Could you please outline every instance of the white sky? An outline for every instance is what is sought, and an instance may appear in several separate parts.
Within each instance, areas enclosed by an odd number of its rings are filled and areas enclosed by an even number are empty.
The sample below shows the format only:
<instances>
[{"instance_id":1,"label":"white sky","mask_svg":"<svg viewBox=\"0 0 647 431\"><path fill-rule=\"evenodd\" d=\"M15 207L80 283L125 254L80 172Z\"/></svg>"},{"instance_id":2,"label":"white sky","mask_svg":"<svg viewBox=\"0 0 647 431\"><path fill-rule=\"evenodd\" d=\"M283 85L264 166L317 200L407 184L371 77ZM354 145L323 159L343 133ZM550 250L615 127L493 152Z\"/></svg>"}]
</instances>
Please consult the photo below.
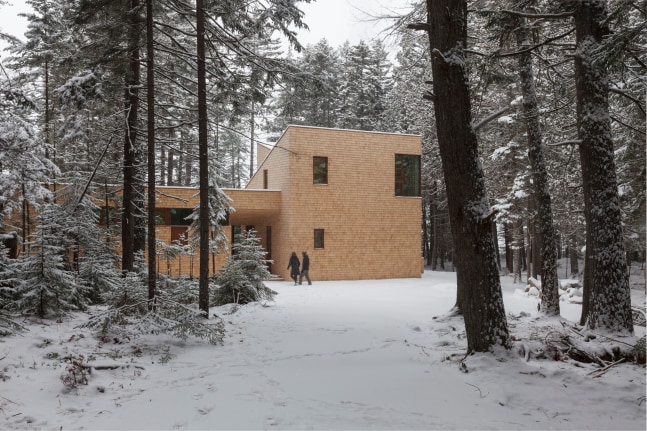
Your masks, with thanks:
<instances>
[{"instance_id":1,"label":"white sky","mask_svg":"<svg viewBox=\"0 0 647 431\"><path fill-rule=\"evenodd\" d=\"M24 0L13 0L7 5L0 5L0 31L13 35L22 39L24 31L26 30L27 20L23 17L19 17L18 14L29 10L29 7Z\"/></svg>"},{"instance_id":2,"label":"white sky","mask_svg":"<svg viewBox=\"0 0 647 431\"><path fill-rule=\"evenodd\" d=\"M301 4L299 8L305 12L305 21L310 31L299 31L299 39L303 45L318 43L324 36L332 47L341 46L347 40L352 44L356 44L361 40L368 41L380 36L380 32L392 24L387 20L376 20L371 17L391 15L395 12L404 14L408 0L317 0L309 4Z\"/></svg>"},{"instance_id":3,"label":"white sky","mask_svg":"<svg viewBox=\"0 0 647 431\"><path fill-rule=\"evenodd\" d=\"M305 21L309 27L309 31L299 31L299 38L304 45L316 43L325 37L332 47L341 46L347 39L351 44L355 44L362 40L369 41L378 36L382 30L390 25L388 21L376 21L370 16L380 16L394 11L402 12L410 0L317 0L309 4L303 3L298 6L305 12ZM9 5L0 5L0 31L22 38L27 24L27 20L16 15L29 9L24 0L12 0Z\"/></svg>"}]
</instances>

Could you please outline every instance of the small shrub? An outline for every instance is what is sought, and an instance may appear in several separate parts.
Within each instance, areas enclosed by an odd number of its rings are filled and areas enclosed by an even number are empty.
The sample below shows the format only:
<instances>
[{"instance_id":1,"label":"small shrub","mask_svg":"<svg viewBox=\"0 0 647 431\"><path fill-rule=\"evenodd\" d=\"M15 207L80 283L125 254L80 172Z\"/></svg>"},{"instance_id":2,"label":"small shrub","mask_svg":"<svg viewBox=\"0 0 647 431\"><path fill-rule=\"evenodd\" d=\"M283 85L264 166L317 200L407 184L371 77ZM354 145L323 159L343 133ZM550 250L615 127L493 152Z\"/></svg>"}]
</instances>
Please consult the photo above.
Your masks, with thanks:
<instances>
[{"instance_id":1,"label":"small shrub","mask_svg":"<svg viewBox=\"0 0 647 431\"><path fill-rule=\"evenodd\" d=\"M90 367L84 364L84 355L70 356L68 365L66 368L66 373L60 376L62 382L67 388L72 389L76 388L80 385L88 385L88 378Z\"/></svg>"}]
</instances>

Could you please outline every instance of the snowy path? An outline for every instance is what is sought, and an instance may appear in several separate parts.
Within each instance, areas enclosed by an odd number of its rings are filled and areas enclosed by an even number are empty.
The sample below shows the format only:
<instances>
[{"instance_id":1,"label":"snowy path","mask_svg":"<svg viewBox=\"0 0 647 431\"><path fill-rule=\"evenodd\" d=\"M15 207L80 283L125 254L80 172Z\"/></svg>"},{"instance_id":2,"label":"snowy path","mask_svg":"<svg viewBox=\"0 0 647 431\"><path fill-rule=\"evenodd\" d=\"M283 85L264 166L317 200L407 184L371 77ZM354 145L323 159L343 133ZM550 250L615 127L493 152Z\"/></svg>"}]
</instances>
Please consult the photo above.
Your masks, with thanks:
<instances>
[{"instance_id":1,"label":"snowy path","mask_svg":"<svg viewBox=\"0 0 647 431\"><path fill-rule=\"evenodd\" d=\"M645 389L645 379L640 370L611 371L597 381L561 363L524 363L512 355L509 363L500 363L489 357L469 358L470 373L459 372L456 359L445 361L446 354L463 354L465 347L450 324L431 320L449 310L455 299L453 274L435 274L419 280L398 280L316 283L312 286L293 286L289 283L271 282L270 287L280 292L275 303L246 305L232 314L223 315L228 330L224 346L210 346L194 340L183 344L164 338L143 338L135 343L144 353L134 357L132 345L106 344L100 347L90 335L73 327L82 320L38 327L41 333L7 340L0 350L8 380L0 385L1 405L4 418L0 428L56 430L83 429L487 429L644 429L645 411L635 400ZM63 370L45 356L95 352L96 361L129 364L127 369L94 371L88 385L67 393L58 378ZM510 312L534 312L537 303L530 298L518 298L510 288L506 292L506 309ZM164 346L170 347L171 360L163 364ZM213 308L216 313L225 313L230 307ZM32 353L17 357L12 350Z\"/></svg>"}]
</instances>

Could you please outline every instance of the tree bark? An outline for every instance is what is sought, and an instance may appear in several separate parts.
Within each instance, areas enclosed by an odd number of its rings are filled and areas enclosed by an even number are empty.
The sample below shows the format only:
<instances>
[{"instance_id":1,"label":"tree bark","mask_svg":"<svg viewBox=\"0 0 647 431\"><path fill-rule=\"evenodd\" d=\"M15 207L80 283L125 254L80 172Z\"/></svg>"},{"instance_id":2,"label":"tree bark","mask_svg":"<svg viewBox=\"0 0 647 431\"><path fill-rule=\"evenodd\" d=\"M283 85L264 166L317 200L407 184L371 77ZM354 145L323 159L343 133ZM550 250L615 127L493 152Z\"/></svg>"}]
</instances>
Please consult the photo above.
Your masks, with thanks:
<instances>
[{"instance_id":1,"label":"tree bark","mask_svg":"<svg viewBox=\"0 0 647 431\"><path fill-rule=\"evenodd\" d=\"M495 242L492 236L492 214L487 197L483 173L478 156L476 135L472 125L470 95L464 53L467 37L467 2L454 0L427 0L427 29L430 45L437 134L447 190L449 212L457 271L457 306L464 316L468 345L468 353L489 351L494 345L511 346L507 325L496 258Z\"/></svg>"},{"instance_id":2,"label":"tree bark","mask_svg":"<svg viewBox=\"0 0 647 431\"><path fill-rule=\"evenodd\" d=\"M541 273L542 292L541 311L548 315L559 316L559 287L557 271L557 235L553 220L551 197L549 191L548 175L544 155L544 147L539 119L539 113L531 51L524 48L530 45L529 32L524 18L516 16L517 30L517 43L520 48L519 67L523 100L523 109L527 131L528 155L530 161L532 174L536 207L536 220L539 226L538 234L534 235L533 250L533 256L537 255L541 259L534 259L534 272Z\"/></svg>"},{"instance_id":3,"label":"tree bark","mask_svg":"<svg viewBox=\"0 0 647 431\"><path fill-rule=\"evenodd\" d=\"M570 264L571 276L576 276L580 273L579 266L577 246L577 239L574 233L569 240L568 247L570 260Z\"/></svg>"},{"instance_id":4,"label":"tree bark","mask_svg":"<svg viewBox=\"0 0 647 431\"><path fill-rule=\"evenodd\" d=\"M586 321L589 328L600 329L619 334L633 334L633 325L631 309L631 298L622 228L621 210L619 200L608 101L609 85L607 79L606 65L599 58L599 51L604 38L608 35L606 2L602 0L594 0L585 2L574 2L576 34L575 73L577 100L577 122L580 141L579 149L582 172L584 198L587 229L585 265L585 304L583 308L582 321Z\"/></svg>"},{"instance_id":5,"label":"tree bark","mask_svg":"<svg viewBox=\"0 0 647 431\"><path fill-rule=\"evenodd\" d=\"M199 193L200 198L199 215L200 252L199 265L199 308L208 319L209 315L209 207L209 179L207 113L205 49L205 23L204 0L196 0L197 54L198 110L198 121L199 131L198 135L199 157L199 184L200 188Z\"/></svg>"},{"instance_id":6,"label":"tree bark","mask_svg":"<svg viewBox=\"0 0 647 431\"><path fill-rule=\"evenodd\" d=\"M156 214L155 209L156 205L155 186L156 173L155 152L155 103L154 56L153 23L153 0L146 0L146 15L147 77L147 134L148 152L147 156L148 178L148 214L147 235L148 257L148 291L149 309L154 310L155 306L157 272L156 261Z\"/></svg>"},{"instance_id":7,"label":"tree bark","mask_svg":"<svg viewBox=\"0 0 647 431\"><path fill-rule=\"evenodd\" d=\"M128 70L126 74L124 95L125 103L126 125L124 142L123 167L123 207L121 232L122 246L122 271L134 271L135 231L136 172L137 158L137 130L139 102L140 70L139 44L140 40L140 25L138 21L138 14L133 12L140 7L139 0L130 0L128 30Z\"/></svg>"}]
</instances>

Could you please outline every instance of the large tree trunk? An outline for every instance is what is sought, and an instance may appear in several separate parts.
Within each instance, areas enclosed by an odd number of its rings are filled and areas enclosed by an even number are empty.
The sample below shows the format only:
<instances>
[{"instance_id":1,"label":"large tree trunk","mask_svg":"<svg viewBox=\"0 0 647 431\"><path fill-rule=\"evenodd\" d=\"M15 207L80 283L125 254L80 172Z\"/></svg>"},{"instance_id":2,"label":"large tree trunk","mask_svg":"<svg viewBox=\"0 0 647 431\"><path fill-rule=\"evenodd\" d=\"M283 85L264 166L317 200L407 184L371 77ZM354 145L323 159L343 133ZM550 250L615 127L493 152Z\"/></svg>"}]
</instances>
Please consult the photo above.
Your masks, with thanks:
<instances>
[{"instance_id":1,"label":"large tree trunk","mask_svg":"<svg viewBox=\"0 0 647 431\"><path fill-rule=\"evenodd\" d=\"M198 109L199 143L199 169L200 173L199 183L200 187L199 194L200 198L199 217L200 250L199 267L199 309L204 312L205 317L209 318L209 208L209 190L207 116L206 79L205 50L205 23L204 0L196 0L197 54Z\"/></svg>"},{"instance_id":2,"label":"large tree trunk","mask_svg":"<svg viewBox=\"0 0 647 431\"><path fill-rule=\"evenodd\" d=\"M540 128L539 115L531 51L526 48L530 45L529 34L524 18L517 18L517 42L520 48L519 63L519 69L523 99L523 108L527 130L528 154L531 166L536 206L536 219L539 225L539 235L534 235L533 253L542 259L534 259L535 272L541 271L542 294L541 309L545 314L553 316L559 315L559 289L556 258L557 250L557 235L553 220L551 198L549 191L548 176L544 156L544 147Z\"/></svg>"},{"instance_id":3,"label":"large tree trunk","mask_svg":"<svg viewBox=\"0 0 647 431\"><path fill-rule=\"evenodd\" d=\"M575 59L575 72L577 96L577 119L580 142L579 149L581 162L587 231L585 266L585 303L582 318L591 329L601 329L616 333L633 333L630 290L622 231L622 223L614 158L614 150L611 134L608 101L608 84L605 65L597 54L604 37L608 35L606 1L593 0L585 2L574 2L577 45Z\"/></svg>"},{"instance_id":4,"label":"large tree trunk","mask_svg":"<svg viewBox=\"0 0 647 431\"><path fill-rule=\"evenodd\" d=\"M147 14L146 22L147 70L147 134L148 152L147 156L148 178L148 222L147 226L148 232L148 291L149 309L154 309L155 305L157 269L156 264L156 215L155 208L156 204L155 187L156 169L155 156L155 104L154 81L154 56L153 23L153 0L146 0Z\"/></svg>"},{"instance_id":5,"label":"large tree trunk","mask_svg":"<svg viewBox=\"0 0 647 431\"><path fill-rule=\"evenodd\" d=\"M492 212L487 199L483 172L478 157L476 133L472 126L470 95L464 56L467 34L467 2L452 0L427 0L427 30L430 44L437 134L447 190L449 214L454 246L454 257L457 269L457 305L464 317L468 344L468 353L487 351L497 344L509 348L511 344L508 331L496 258L495 241L492 235Z\"/></svg>"},{"instance_id":6,"label":"large tree trunk","mask_svg":"<svg viewBox=\"0 0 647 431\"><path fill-rule=\"evenodd\" d=\"M129 63L125 81L125 90L124 94L125 102L126 125L124 141L123 188L123 206L121 236L122 242L122 270L133 271L134 267L135 235L135 220L136 212L135 205L137 190L136 184L137 148L137 130L139 102L140 72L140 60L139 51L140 33L139 14L133 12L139 8L139 0L131 0L129 5L128 48Z\"/></svg>"}]
</instances>

